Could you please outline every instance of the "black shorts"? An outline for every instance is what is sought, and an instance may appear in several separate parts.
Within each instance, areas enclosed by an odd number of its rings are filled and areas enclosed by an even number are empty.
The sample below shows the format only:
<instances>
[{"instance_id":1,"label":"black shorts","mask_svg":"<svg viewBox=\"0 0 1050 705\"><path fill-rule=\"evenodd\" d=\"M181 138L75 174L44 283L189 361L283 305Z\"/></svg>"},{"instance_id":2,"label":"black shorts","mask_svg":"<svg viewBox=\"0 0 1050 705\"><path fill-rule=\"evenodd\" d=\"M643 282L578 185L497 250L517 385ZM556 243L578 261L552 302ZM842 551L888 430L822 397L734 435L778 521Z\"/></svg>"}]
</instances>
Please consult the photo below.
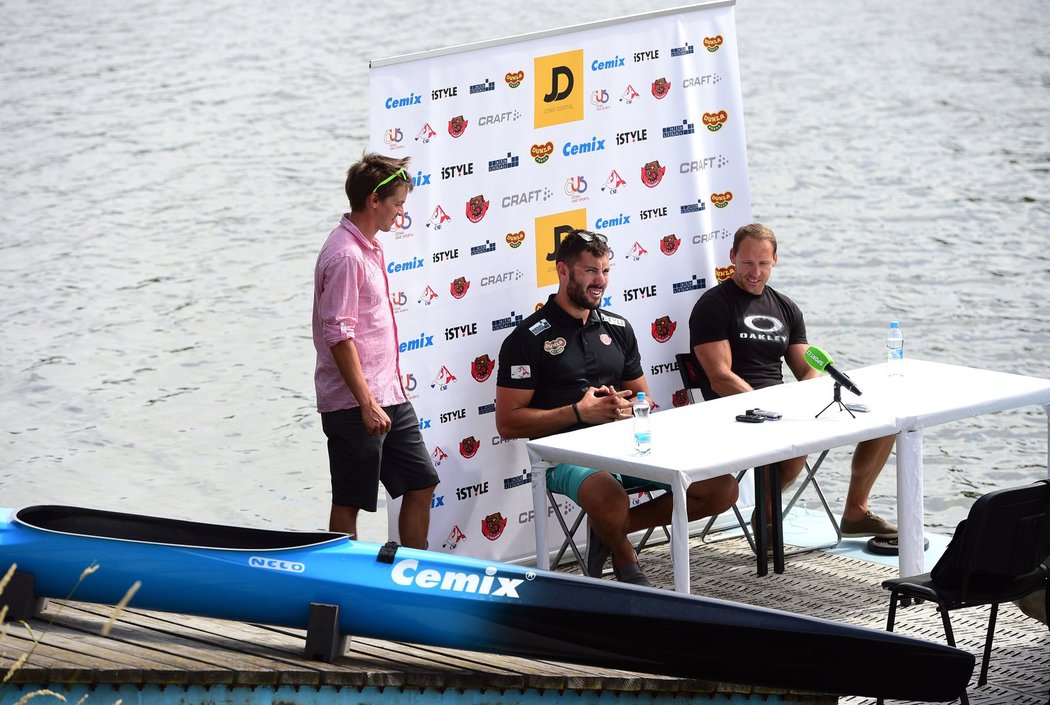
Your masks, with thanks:
<instances>
[{"instance_id":1,"label":"black shorts","mask_svg":"<svg viewBox=\"0 0 1050 705\"><path fill-rule=\"evenodd\" d=\"M391 430L386 434L379 436L370 435L364 425L360 407L321 413L322 428L328 439L333 504L354 507L371 512L377 511L378 488L381 481L390 497L397 498L410 491L427 488L438 484L439 479L421 435L418 419L410 402L382 407L392 421Z\"/></svg>"}]
</instances>

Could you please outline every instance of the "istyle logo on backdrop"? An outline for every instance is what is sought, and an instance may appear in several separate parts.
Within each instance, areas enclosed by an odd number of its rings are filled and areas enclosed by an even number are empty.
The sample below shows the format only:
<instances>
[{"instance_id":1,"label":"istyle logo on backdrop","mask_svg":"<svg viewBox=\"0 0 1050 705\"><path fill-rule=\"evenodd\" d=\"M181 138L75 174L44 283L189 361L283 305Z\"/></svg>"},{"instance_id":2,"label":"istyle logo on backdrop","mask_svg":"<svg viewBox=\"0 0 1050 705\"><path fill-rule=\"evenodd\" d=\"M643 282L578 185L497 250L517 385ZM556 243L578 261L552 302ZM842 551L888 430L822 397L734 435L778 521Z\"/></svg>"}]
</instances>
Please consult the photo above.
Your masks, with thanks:
<instances>
[{"instance_id":1,"label":"istyle logo on backdrop","mask_svg":"<svg viewBox=\"0 0 1050 705\"><path fill-rule=\"evenodd\" d=\"M535 85L534 90L534 128L548 127L584 119L585 93L583 64L584 60L582 48L571 51L534 58Z\"/></svg>"}]
</instances>

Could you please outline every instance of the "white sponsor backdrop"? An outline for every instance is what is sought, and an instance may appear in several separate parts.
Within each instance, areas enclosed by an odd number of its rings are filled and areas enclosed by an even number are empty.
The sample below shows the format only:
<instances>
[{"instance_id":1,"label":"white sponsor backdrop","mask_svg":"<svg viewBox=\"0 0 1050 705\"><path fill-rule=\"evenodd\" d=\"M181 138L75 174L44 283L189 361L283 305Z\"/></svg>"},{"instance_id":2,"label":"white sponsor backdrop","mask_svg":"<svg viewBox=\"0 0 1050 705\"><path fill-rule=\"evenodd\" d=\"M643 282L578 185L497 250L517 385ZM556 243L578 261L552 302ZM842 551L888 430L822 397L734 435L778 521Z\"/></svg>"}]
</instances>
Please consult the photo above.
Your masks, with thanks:
<instances>
[{"instance_id":1,"label":"white sponsor backdrop","mask_svg":"<svg viewBox=\"0 0 1050 705\"><path fill-rule=\"evenodd\" d=\"M495 367L501 343L511 328L557 290L552 259L555 246L568 227L583 227L605 233L615 253L605 306L629 318L638 336L644 368L658 409L686 402L674 355L688 350L688 315L697 297L724 275L733 231L751 220L733 5L718 2L435 52L373 62L371 72L371 148L393 156L411 156L414 184L403 222L383 240L401 347L400 372L441 478L433 503L429 548L507 561L535 555L529 464L523 440L500 440L494 423ZM396 536L396 502L390 511L390 532Z\"/></svg>"}]
</instances>

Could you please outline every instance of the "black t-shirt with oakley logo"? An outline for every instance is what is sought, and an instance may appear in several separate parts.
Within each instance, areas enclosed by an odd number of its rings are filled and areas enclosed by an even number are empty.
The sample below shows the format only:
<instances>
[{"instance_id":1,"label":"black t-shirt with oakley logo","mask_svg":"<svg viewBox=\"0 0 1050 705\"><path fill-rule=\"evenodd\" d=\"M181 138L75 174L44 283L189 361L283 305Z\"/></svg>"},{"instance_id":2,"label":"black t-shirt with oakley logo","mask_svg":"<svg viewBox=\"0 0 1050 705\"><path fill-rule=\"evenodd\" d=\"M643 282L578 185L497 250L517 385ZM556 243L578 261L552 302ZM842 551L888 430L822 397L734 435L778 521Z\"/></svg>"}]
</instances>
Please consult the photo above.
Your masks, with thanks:
<instances>
[{"instance_id":1,"label":"black t-shirt with oakley logo","mask_svg":"<svg viewBox=\"0 0 1050 705\"><path fill-rule=\"evenodd\" d=\"M587 323L583 324L556 305L553 294L541 309L522 321L503 342L499 355L497 386L509 388L535 390L529 407L541 409L553 409L580 401L588 388L610 385L620 390L622 381L638 379L644 375L636 338L629 323L622 317L601 309L593 310ZM583 427L588 424L574 424L563 431Z\"/></svg>"},{"instance_id":2,"label":"black t-shirt with oakley logo","mask_svg":"<svg viewBox=\"0 0 1050 705\"><path fill-rule=\"evenodd\" d=\"M742 289L731 279L704 293L694 306L689 321L690 351L697 345L724 340L729 341L732 358L731 370L756 389L783 383L783 359L790 344L807 344L805 325L801 310L791 299L766 285L761 295L756 296ZM700 390L707 401L720 396L712 390L708 377L700 367Z\"/></svg>"}]
</instances>

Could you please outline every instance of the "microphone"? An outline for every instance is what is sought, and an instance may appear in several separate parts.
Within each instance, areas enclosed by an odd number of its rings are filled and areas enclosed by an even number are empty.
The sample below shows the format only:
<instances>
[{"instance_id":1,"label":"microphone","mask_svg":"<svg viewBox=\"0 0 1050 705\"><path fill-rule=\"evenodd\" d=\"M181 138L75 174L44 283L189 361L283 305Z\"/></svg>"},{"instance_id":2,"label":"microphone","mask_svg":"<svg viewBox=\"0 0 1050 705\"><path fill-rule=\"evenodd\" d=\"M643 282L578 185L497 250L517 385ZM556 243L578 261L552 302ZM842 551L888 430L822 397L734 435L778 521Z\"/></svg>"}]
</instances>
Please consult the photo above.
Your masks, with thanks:
<instances>
[{"instance_id":1,"label":"microphone","mask_svg":"<svg viewBox=\"0 0 1050 705\"><path fill-rule=\"evenodd\" d=\"M807 363L813 368L821 372L827 372L832 378L836 382L851 392L859 396L861 395L861 391L846 374L837 369L833 364L833 360L827 352L816 346L809 346L805 352L804 357Z\"/></svg>"}]
</instances>

